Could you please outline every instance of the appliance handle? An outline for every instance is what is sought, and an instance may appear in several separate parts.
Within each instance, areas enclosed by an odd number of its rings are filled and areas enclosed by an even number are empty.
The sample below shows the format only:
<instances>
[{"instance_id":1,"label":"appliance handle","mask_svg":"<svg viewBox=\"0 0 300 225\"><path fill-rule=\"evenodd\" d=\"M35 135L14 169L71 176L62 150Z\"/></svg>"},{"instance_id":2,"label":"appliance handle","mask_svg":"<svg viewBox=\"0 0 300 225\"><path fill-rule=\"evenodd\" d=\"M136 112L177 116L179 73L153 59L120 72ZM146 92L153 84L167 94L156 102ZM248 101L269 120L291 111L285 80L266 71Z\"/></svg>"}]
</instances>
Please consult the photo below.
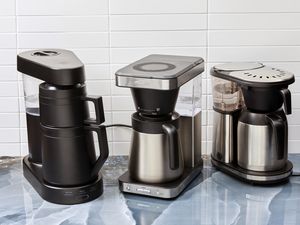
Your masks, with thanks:
<instances>
[{"instance_id":1,"label":"appliance handle","mask_svg":"<svg viewBox=\"0 0 300 225\"><path fill-rule=\"evenodd\" d=\"M95 109L96 118L95 119L91 118L85 119L84 122L86 124L95 124L99 125L105 121L104 112L102 97L100 96L93 96L89 95L87 96L83 96L81 100L89 102L87 101L93 102Z\"/></svg>"},{"instance_id":2,"label":"appliance handle","mask_svg":"<svg viewBox=\"0 0 300 225\"><path fill-rule=\"evenodd\" d=\"M289 90L289 89L286 88L284 89L279 90L281 91L281 94L283 98L284 104L285 112L287 115L292 113L291 102L291 94Z\"/></svg>"},{"instance_id":3,"label":"appliance handle","mask_svg":"<svg viewBox=\"0 0 300 225\"><path fill-rule=\"evenodd\" d=\"M96 161L92 169L91 174L92 177L97 176L99 172L109 155L109 150L108 146L107 135L105 126L86 126L84 127L86 131L93 131L97 133L99 146L100 151L100 155Z\"/></svg>"},{"instance_id":4,"label":"appliance handle","mask_svg":"<svg viewBox=\"0 0 300 225\"><path fill-rule=\"evenodd\" d=\"M266 114L266 119L268 123L272 126L274 134L277 151L277 155L278 159L282 159L284 157L285 139L285 126L283 121L282 118L275 114Z\"/></svg>"},{"instance_id":5,"label":"appliance handle","mask_svg":"<svg viewBox=\"0 0 300 225\"><path fill-rule=\"evenodd\" d=\"M178 139L179 137L178 132L175 126L171 124L163 124L162 127L162 129L167 136L169 145L169 166L171 170L175 170L179 168L179 148Z\"/></svg>"}]
</instances>

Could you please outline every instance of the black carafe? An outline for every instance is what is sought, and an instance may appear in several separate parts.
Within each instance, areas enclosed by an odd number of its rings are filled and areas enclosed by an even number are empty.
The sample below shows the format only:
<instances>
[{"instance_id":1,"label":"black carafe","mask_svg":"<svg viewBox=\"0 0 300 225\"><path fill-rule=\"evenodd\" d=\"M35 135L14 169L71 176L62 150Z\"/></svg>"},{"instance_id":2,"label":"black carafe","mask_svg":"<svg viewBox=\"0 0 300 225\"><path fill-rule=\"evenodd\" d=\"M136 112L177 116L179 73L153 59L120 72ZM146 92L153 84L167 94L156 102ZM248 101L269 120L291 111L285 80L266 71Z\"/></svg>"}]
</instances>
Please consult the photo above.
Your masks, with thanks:
<instances>
[{"instance_id":1,"label":"black carafe","mask_svg":"<svg viewBox=\"0 0 300 225\"><path fill-rule=\"evenodd\" d=\"M50 202L61 204L76 204L86 202L94 199L101 195L103 191L103 183L100 171L108 156L108 146L105 126L100 125L104 122L104 113L102 99L100 96L87 96L84 74L84 67L80 60L70 51L58 49L48 49L23 52L18 55L17 60L18 71L26 74L24 79L25 99L29 148L29 155L24 158L23 163L24 176L31 184L40 195L41 197ZM28 88L28 76L34 77L35 82L39 83L39 96L32 94L32 86ZM96 156L92 131L97 133L100 152L98 159ZM90 118L87 101L93 102L95 107L96 117L95 119Z\"/></svg>"}]
</instances>

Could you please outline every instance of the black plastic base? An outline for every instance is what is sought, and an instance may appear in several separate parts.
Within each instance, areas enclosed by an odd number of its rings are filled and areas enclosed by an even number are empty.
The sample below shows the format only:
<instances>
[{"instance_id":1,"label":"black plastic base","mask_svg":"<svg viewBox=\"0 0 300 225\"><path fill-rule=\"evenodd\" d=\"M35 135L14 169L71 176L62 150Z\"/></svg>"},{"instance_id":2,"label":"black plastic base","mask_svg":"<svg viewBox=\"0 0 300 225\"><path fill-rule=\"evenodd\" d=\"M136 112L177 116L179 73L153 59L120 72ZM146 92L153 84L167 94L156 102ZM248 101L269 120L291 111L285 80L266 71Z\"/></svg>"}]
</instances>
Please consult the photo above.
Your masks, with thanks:
<instances>
[{"instance_id":1,"label":"black plastic base","mask_svg":"<svg viewBox=\"0 0 300 225\"><path fill-rule=\"evenodd\" d=\"M218 169L223 172L245 182L257 185L271 185L283 183L288 181L289 178L292 173L293 166L291 162L287 160L286 166L280 170L276 171L263 172L259 172L247 170L242 168L237 165L229 163L224 163L217 160L212 157L211 158L212 164Z\"/></svg>"},{"instance_id":2,"label":"black plastic base","mask_svg":"<svg viewBox=\"0 0 300 225\"><path fill-rule=\"evenodd\" d=\"M38 164L31 163L28 159L27 155L23 160L23 172L24 176L38 193L43 199L47 201L52 203L70 205L74 204L78 204L88 202L97 198L102 195L103 191L103 182L102 175L99 173L97 180L89 184L83 185L84 186L64 187L55 186L45 183L42 177L42 166Z\"/></svg>"}]
</instances>

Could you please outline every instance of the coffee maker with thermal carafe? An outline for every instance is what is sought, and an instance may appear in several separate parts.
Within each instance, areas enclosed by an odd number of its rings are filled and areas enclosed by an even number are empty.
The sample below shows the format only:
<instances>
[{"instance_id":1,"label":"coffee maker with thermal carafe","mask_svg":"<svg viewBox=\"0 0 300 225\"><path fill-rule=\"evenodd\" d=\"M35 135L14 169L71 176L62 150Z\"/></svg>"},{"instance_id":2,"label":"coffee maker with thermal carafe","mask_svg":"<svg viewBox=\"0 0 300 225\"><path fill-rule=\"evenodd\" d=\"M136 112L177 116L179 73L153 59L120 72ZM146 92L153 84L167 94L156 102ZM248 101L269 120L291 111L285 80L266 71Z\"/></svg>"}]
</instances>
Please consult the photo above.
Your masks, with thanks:
<instances>
[{"instance_id":1,"label":"coffee maker with thermal carafe","mask_svg":"<svg viewBox=\"0 0 300 225\"><path fill-rule=\"evenodd\" d=\"M179 195L183 190L201 171L202 166L201 151L201 120L201 107L199 104L201 98L201 94L198 76L204 71L204 66L203 59L198 57L177 56L167 55L150 55L121 69L116 72L116 85L120 87L126 87L131 89L131 92L137 112L132 114L132 137L130 151L130 157L128 171L119 178L120 190L124 192L162 198L173 198ZM175 112L175 107L179 95L182 105L186 104L186 114L181 116L179 113ZM179 93L180 86L190 85L187 88L190 92ZM194 134L199 136L194 138Z\"/></svg>"},{"instance_id":2,"label":"coffee maker with thermal carafe","mask_svg":"<svg viewBox=\"0 0 300 225\"><path fill-rule=\"evenodd\" d=\"M213 136L212 163L221 170L229 174L249 182L259 184L264 184L277 183L286 181L292 172L292 163L287 159L288 149L288 127L286 114L291 114L291 96L288 86L294 82L294 75L284 70L266 66L260 63L226 63L228 64L216 65L211 69L212 81L213 106L214 112Z\"/></svg>"},{"instance_id":3,"label":"coffee maker with thermal carafe","mask_svg":"<svg viewBox=\"0 0 300 225\"><path fill-rule=\"evenodd\" d=\"M101 96L87 96L84 72L84 64L70 51L59 49L42 49L19 53L17 60L17 70L23 74L23 79L25 98L29 155L23 158L23 171L26 178L42 198L50 202L61 204L76 204L86 202L95 199L103 193L103 181L100 170L108 156L108 146L105 126L100 125L105 121L102 100ZM97 132L100 150L100 157L96 157L92 132ZM96 119L90 118L88 106L88 101L94 102Z\"/></svg>"}]
</instances>

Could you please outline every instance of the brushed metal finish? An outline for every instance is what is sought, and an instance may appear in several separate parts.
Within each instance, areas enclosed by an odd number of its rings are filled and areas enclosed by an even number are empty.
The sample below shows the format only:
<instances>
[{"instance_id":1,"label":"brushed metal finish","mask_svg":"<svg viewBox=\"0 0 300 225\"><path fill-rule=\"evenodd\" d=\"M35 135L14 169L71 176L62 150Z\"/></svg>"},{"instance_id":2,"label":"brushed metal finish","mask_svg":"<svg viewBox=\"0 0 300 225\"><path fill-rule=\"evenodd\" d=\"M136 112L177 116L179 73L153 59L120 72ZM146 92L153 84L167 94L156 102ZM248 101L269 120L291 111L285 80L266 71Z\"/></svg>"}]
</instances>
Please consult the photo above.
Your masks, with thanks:
<instances>
[{"instance_id":1,"label":"brushed metal finish","mask_svg":"<svg viewBox=\"0 0 300 225\"><path fill-rule=\"evenodd\" d=\"M180 140L177 141L180 146L179 151L179 168L174 170L170 169L169 160L169 146L167 136L166 134L150 134L138 132L133 130L131 145L131 149L129 163L129 171L131 178L141 182L150 183L160 183L169 182L175 180L180 177L183 173L184 165L182 153Z\"/></svg>"},{"instance_id":2,"label":"brushed metal finish","mask_svg":"<svg viewBox=\"0 0 300 225\"><path fill-rule=\"evenodd\" d=\"M238 80L253 83L264 83L273 84L280 83L294 79L294 74L290 73L290 72L275 68L264 65L260 63L228 63L214 66L212 70L212 75L218 76L218 74L222 74L224 76L228 76L224 79L234 81Z\"/></svg>"},{"instance_id":3,"label":"brushed metal finish","mask_svg":"<svg viewBox=\"0 0 300 225\"><path fill-rule=\"evenodd\" d=\"M218 160L225 163L230 163L233 161L234 157L234 141L233 120L233 116L230 114L225 114L214 111L213 134L213 143L212 156Z\"/></svg>"},{"instance_id":4,"label":"brushed metal finish","mask_svg":"<svg viewBox=\"0 0 300 225\"><path fill-rule=\"evenodd\" d=\"M202 164L201 149L201 111L194 116L180 116L180 132L179 132L181 140L182 145L182 149L184 161L184 166L194 168L192 167L198 166Z\"/></svg>"},{"instance_id":5,"label":"brushed metal finish","mask_svg":"<svg viewBox=\"0 0 300 225\"><path fill-rule=\"evenodd\" d=\"M143 88L161 90L170 90L178 88L201 73L204 71L204 64L202 61L202 63L185 72L185 73L176 78L169 79L167 78L159 78L139 77L135 77L116 75L116 86L122 87L139 88Z\"/></svg>"},{"instance_id":6,"label":"brushed metal finish","mask_svg":"<svg viewBox=\"0 0 300 225\"><path fill-rule=\"evenodd\" d=\"M255 125L244 123L238 120L238 133L237 158L237 162L239 166L245 169L256 171L271 171L278 170L284 167L287 161L287 148L281 149L279 150L284 152L281 158L277 150L277 145L274 133L272 127L269 125Z\"/></svg>"}]
</instances>

